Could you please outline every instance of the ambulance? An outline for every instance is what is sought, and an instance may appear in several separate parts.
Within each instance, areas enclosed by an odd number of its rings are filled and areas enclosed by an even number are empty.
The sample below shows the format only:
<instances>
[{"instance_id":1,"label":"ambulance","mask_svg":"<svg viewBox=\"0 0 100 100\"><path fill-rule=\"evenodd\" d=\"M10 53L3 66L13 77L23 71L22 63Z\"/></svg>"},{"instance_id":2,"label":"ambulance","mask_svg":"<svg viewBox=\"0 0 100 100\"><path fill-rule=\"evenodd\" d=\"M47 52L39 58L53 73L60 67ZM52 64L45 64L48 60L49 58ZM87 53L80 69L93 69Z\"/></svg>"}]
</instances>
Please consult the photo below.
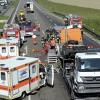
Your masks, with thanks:
<instances>
[{"instance_id":1,"label":"ambulance","mask_svg":"<svg viewBox=\"0 0 100 100\"><path fill-rule=\"evenodd\" d=\"M18 57L15 57L3 60L0 60L0 98L7 99L14 99L19 97L20 99L20 100L24 98L25 98L25 96L29 93L37 91L37 89L38 89L42 86L47 84L51 86L55 85L54 84L54 70L53 65L45 64L41 62L40 62L39 58L26 57L20 56L16 56Z\"/></svg>"},{"instance_id":2,"label":"ambulance","mask_svg":"<svg viewBox=\"0 0 100 100\"><path fill-rule=\"evenodd\" d=\"M19 52L18 39L17 39L13 37L9 37L11 38L8 38L4 39L6 38L1 38L0 41L0 59L6 58L10 57L19 56Z\"/></svg>"}]
</instances>

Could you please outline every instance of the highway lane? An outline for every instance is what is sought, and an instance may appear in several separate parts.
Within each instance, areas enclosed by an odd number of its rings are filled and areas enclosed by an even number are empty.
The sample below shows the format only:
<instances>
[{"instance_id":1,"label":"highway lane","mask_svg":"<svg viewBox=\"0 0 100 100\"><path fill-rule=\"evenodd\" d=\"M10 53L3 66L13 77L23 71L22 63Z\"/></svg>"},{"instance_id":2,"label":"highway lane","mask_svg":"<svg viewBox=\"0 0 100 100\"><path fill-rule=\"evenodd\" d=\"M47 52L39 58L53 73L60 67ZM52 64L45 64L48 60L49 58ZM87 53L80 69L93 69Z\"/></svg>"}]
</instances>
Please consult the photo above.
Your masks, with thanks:
<instances>
[{"instance_id":1,"label":"highway lane","mask_svg":"<svg viewBox=\"0 0 100 100\"><path fill-rule=\"evenodd\" d=\"M37 94L31 95L31 99L34 100L57 100L55 99L60 100L69 100L69 98L66 85L61 75L57 73L55 73L55 79L54 84L55 84L54 88L48 87L49 86L41 88L39 92ZM32 38L30 37L25 39L28 41L26 42L25 43L21 49L22 52L26 50L24 49L28 49L25 51L27 51L27 55L26 56L36 57L40 57L41 60L45 61L46 57L46 55L45 54L37 53L33 53L32 51L33 47L35 49L42 49L41 40L40 42L42 34L42 30L46 30L45 29L51 26L51 24L47 18L47 17L41 14L41 12L39 12L35 7L35 13L33 14L27 14L27 18L32 20L34 23L34 21L38 23L40 23L41 27L41 36L37 37L38 43L37 45L33 45L32 42ZM18 11L22 9L23 9L24 3L25 5L26 0L21 0L18 10ZM28 97L27 97L23 100L28 100Z\"/></svg>"}]
</instances>

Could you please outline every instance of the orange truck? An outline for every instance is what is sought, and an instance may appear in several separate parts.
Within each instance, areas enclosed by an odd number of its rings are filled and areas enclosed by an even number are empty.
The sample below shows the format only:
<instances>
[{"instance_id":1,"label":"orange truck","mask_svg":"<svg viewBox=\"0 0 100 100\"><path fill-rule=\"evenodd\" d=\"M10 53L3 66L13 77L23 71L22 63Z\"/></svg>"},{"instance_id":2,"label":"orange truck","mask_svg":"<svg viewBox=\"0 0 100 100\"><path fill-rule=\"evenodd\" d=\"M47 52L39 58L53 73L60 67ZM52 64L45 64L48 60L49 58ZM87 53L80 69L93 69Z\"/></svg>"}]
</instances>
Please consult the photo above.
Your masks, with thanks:
<instances>
[{"instance_id":1,"label":"orange truck","mask_svg":"<svg viewBox=\"0 0 100 100\"><path fill-rule=\"evenodd\" d=\"M63 43L67 42L71 40L77 41L78 43L82 43L83 41L83 35L81 29L77 28L70 29L64 28L60 30L60 33L61 43Z\"/></svg>"},{"instance_id":2,"label":"orange truck","mask_svg":"<svg viewBox=\"0 0 100 100\"><path fill-rule=\"evenodd\" d=\"M79 28L67 28L64 26L55 26L54 28L59 34L59 36L61 40L61 44L64 44L65 42L72 41L77 41L78 43L82 43L83 45L83 31Z\"/></svg>"}]
</instances>

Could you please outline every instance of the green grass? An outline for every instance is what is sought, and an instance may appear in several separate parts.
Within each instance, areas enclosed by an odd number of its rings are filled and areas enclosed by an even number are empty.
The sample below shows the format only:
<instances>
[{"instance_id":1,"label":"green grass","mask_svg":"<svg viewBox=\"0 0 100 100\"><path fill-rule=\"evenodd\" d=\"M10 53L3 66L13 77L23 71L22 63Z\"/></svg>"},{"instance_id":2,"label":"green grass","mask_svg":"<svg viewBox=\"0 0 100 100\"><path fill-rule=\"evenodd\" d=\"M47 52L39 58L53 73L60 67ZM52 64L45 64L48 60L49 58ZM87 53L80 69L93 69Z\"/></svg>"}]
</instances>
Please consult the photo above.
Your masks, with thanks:
<instances>
[{"instance_id":1,"label":"green grass","mask_svg":"<svg viewBox=\"0 0 100 100\"><path fill-rule=\"evenodd\" d=\"M11 4L11 7L16 7L18 4L19 0L13 0ZM5 20L9 18L9 16L0 15L0 20ZM2 29L5 23L0 23L0 29Z\"/></svg>"},{"instance_id":2,"label":"green grass","mask_svg":"<svg viewBox=\"0 0 100 100\"><path fill-rule=\"evenodd\" d=\"M13 0L12 2L12 6L15 7L16 7L19 1L20 0Z\"/></svg>"},{"instance_id":3,"label":"green grass","mask_svg":"<svg viewBox=\"0 0 100 100\"><path fill-rule=\"evenodd\" d=\"M9 18L9 16L0 15L0 20L5 20Z\"/></svg>"},{"instance_id":4,"label":"green grass","mask_svg":"<svg viewBox=\"0 0 100 100\"><path fill-rule=\"evenodd\" d=\"M0 20L6 20L10 17L9 16L0 15ZM2 29L5 23L0 23L0 29Z\"/></svg>"},{"instance_id":5,"label":"green grass","mask_svg":"<svg viewBox=\"0 0 100 100\"><path fill-rule=\"evenodd\" d=\"M5 23L0 23L0 29L3 29L3 27Z\"/></svg>"},{"instance_id":6,"label":"green grass","mask_svg":"<svg viewBox=\"0 0 100 100\"><path fill-rule=\"evenodd\" d=\"M99 35L100 33L100 10L95 9L87 8L80 7L67 5L56 3L51 2L47 0L37 0L37 2L45 8L54 13L58 13L62 15L71 14L69 13L73 14L77 14L83 17L83 23L88 26L92 29L94 29L96 33L97 32Z\"/></svg>"}]
</instances>

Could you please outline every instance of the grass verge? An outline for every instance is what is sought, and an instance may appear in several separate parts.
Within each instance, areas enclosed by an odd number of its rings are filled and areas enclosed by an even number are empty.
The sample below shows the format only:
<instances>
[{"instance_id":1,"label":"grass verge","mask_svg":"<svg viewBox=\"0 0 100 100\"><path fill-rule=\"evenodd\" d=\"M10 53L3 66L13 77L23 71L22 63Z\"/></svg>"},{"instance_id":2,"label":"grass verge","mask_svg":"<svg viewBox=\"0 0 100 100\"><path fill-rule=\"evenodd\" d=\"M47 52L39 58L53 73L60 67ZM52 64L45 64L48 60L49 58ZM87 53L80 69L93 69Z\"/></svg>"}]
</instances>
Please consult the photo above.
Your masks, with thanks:
<instances>
[{"instance_id":1,"label":"grass verge","mask_svg":"<svg viewBox=\"0 0 100 100\"><path fill-rule=\"evenodd\" d=\"M19 1L20 0L13 0L12 3L12 7L16 7Z\"/></svg>"},{"instance_id":2,"label":"grass verge","mask_svg":"<svg viewBox=\"0 0 100 100\"><path fill-rule=\"evenodd\" d=\"M9 16L0 15L0 20L5 20L9 18Z\"/></svg>"},{"instance_id":3,"label":"grass verge","mask_svg":"<svg viewBox=\"0 0 100 100\"><path fill-rule=\"evenodd\" d=\"M62 15L71 14L69 13L73 14L77 14L83 17L83 23L92 29L94 29L96 33L100 34L100 27L99 29L100 23L100 10L97 9L87 8L80 7L67 5L56 3L51 2L47 0L37 0L37 2L45 8L52 12L53 13L58 13Z\"/></svg>"},{"instance_id":4,"label":"grass verge","mask_svg":"<svg viewBox=\"0 0 100 100\"><path fill-rule=\"evenodd\" d=\"M18 4L19 0L14 0L12 1L10 6L12 7L16 7ZM9 16L0 15L0 20L6 20L10 17ZM2 29L5 23L0 23L0 29Z\"/></svg>"},{"instance_id":5,"label":"grass verge","mask_svg":"<svg viewBox=\"0 0 100 100\"><path fill-rule=\"evenodd\" d=\"M0 23L0 29L3 29L3 27L5 23Z\"/></svg>"}]
</instances>

